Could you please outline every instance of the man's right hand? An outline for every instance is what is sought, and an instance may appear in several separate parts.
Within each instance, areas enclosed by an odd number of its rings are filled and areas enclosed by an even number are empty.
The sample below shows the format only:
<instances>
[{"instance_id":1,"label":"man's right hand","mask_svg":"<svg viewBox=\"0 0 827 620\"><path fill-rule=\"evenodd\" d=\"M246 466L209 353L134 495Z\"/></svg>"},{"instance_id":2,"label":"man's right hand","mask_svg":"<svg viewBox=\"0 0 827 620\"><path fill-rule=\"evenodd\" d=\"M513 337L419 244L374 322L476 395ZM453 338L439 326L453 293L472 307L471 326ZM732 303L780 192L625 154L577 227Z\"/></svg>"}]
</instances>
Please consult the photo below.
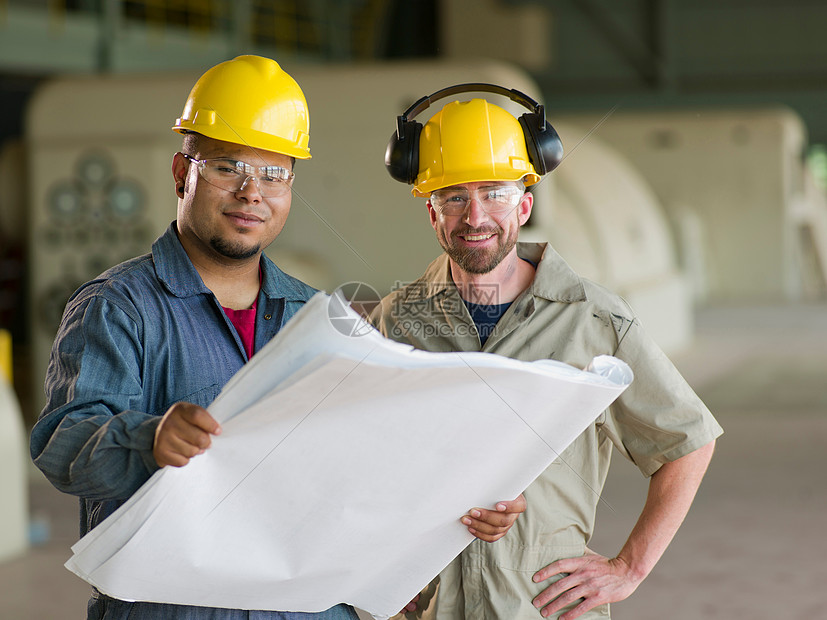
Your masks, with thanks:
<instances>
[{"instance_id":1,"label":"man's right hand","mask_svg":"<svg viewBox=\"0 0 827 620\"><path fill-rule=\"evenodd\" d=\"M504 536L516 521L520 514L526 510L527 505L524 495L520 494L515 500L498 502L494 511L477 508L473 509L461 519L462 523L468 527L469 532L478 538L486 542L495 542Z\"/></svg>"},{"instance_id":2,"label":"man's right hand","mask_svg":"<svg viewBox=\"0 0 827 620\"><path fill-rule=\"evenodd\" d=\"M153 455L160 468L168 465L179 467L187 464L191 458L204 452L211 444L211 436L221 434L221 428L217 421L202 407L191 403L179 402L169 408L156 429L153 447Z\"/></svg>"}]
</instances>

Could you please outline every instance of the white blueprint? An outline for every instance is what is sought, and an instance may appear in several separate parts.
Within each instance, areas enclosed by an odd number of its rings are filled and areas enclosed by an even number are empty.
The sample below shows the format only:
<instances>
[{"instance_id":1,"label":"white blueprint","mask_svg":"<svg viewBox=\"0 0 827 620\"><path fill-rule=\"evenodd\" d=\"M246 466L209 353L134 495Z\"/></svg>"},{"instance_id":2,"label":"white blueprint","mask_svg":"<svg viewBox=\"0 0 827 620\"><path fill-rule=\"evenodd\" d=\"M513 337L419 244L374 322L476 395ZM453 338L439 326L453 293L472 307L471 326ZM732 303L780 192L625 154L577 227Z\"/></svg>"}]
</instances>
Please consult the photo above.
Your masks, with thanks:
<instances>
[{"instance_id":1,"label":"white blueprint","mask_svg":"<svg viewBox=\"0 0 827 620\"><path fill-rule=\"evenodd\" d=\"M182 468L166 467L155 474L124 506L75 545L66 567L105 593L121 599L248 609L318 612L344 601L380 617L394 615L473 539L458 519L473 507L487 507L518 496L631 382L631 372L619 359L601 358L601 375L549 361L527 363L483 353L425 353L384 339L376 332L350 337L332 326L328 308L331 298L319 293L231 381L209 409L224 428L209 450Z\"/></svg>"}]
</instances>

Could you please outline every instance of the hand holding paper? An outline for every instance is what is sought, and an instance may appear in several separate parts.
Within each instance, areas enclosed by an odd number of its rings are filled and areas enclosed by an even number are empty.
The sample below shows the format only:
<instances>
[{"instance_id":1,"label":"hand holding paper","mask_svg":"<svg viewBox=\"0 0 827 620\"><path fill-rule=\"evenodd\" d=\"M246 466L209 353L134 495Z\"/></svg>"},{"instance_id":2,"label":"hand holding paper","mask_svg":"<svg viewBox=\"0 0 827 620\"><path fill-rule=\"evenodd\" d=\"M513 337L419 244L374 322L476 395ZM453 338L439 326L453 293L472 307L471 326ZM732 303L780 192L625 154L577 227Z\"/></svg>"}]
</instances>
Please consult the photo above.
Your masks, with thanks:
<instances>
[{"instance_id":1,"label":"hand holding paper","mask_svg":"<svg viewBox=\"0 0 827 620\"><path fill-rule=\"evenodd\" d=\"M221 427L204 408L191 403L180 402L173 405L164 415L156 430L153 448L153 455L160 468L169 465L180 467L187 464L191 458L204 452L211 444L211 435L218 435L221 431Z\"/></svg>"},{"instance_id":2,"label":"hand holding paper","mask_svg":"<svg viewBox=\"0 0 827 620\"><path fill-rule=\"evenodd\" d=\"M508 502L498 502L494 510L479 508L472 509L468 514L461 519L462 523L468 527L469 532L478 538L487 542L493 542L503 537L521 514L526 508L526 499L521 493L515 500Z\"/></svg>"}]
</instances>

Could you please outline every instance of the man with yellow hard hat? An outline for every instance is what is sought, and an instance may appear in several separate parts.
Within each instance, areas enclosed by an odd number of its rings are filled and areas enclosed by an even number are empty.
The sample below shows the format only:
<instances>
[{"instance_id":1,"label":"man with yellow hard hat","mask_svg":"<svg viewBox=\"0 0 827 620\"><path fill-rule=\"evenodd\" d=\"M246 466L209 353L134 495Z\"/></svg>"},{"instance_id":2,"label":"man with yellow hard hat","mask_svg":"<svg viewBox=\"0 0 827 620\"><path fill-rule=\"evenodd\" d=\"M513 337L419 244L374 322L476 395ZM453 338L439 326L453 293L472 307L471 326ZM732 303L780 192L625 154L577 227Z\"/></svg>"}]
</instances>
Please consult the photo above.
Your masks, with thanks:
<instances>
[{"instance_id":1,"label":"man with yellow hard hat","mask_svg":"<svg viewBox=\"0 0 827 620\"><path fill-rule=\"evenodd\" d=\"M636 375L633 384L524 491L527 508L507 534L489 545L473 541L407 608L406 618L450 620L563 618L607 618L609 603L627 598L654 567L679 527L692 502L722 430L712 415L642 328L633 310L620 297L577 275L547 243L518 243L518 232L531 214L534 196L527 190L562 161L562 145L542 106L521 92L489 84L451 86L419 100L400 117L386 152L386 165L393 178L413 186L412 194L425 198L429 220L444 251L418 280L389 294L375 311L373 320L384 335L427 351L483 351L528 361L553 358L583 369L598 355L612 355L627 362ZM616 557L603 557L585 547L593 532L596 507L607 473L613 445L650 478L649 494L637 524ZM412 119L434 101L463 92L483 92L505 95L529 110L518 118L483 98L447 103L423 125Z\"/></svg>"},{"instance_id":2,"label":"man with yellow hard hat","mask_svg":"<svg viewBox=\"0 0 827 620\"><path fill-rule=\"evenodd\" d=\"M151 253L115 266L76 291L68 301L52 352L46 380L47 403L31 434L31 453L35 463L58 489L80 497L82 536L110 515L162 466L181 466L208 448L221 428L205 409L235 372L292 317L316 291L280 270L262 251L280 234L290 210L294 159L309 159L309 117L305 98L297 83L272 60L256 56L242 56L211 68L197 81L173 130L184 134L182 150L173 156L172 173L178 199L177 218L153 245ZM358 617L350 606L340 605L320 613L252 611L121 601L94 590L88 606L88 619L174 620L297 619L352 620Z\"/></svg>"}]
</instances>

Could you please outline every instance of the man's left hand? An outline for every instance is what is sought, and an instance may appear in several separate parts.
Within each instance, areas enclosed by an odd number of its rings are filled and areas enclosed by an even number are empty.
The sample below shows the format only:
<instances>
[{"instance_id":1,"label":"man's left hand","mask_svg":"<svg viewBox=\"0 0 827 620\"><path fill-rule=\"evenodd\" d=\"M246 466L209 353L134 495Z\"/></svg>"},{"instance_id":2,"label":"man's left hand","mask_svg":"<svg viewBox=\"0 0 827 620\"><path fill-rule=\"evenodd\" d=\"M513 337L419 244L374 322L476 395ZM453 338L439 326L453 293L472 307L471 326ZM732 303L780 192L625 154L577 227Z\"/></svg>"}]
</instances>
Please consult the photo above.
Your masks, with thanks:
<instances>
[{"instance_id":1,"label":"man's left hand","mask_svg":"<svg viewBox=\"0 0 827 620\"><path fill-rule=\"evenodd\" d=\"M587 549L585 556L560 560L549 565L536 573L533 580L538 583L560 574L565 575L536 596L533 602L534 606L541 610L541 616L546 617L580 600L574 608L560 616L560 620L571 620L600 605L624 600L633 593L643 579L633 574L628 564L618 558L606 558Z\"/></svg>"},{"instance_id":2,"label":"man's left hand","mask_svg":"<svg viewBox=\"0 0 827 620\"><path fill-rule=\"evenodd\" d=\"M516 521L519 515L526 510L526 500L522 494L512 501L498 502L494 510L475 508L462 518L461 522L468 527L469 532L481 540L488 542L493 542L502 538Z\"/></svg>"}]
</instances>

